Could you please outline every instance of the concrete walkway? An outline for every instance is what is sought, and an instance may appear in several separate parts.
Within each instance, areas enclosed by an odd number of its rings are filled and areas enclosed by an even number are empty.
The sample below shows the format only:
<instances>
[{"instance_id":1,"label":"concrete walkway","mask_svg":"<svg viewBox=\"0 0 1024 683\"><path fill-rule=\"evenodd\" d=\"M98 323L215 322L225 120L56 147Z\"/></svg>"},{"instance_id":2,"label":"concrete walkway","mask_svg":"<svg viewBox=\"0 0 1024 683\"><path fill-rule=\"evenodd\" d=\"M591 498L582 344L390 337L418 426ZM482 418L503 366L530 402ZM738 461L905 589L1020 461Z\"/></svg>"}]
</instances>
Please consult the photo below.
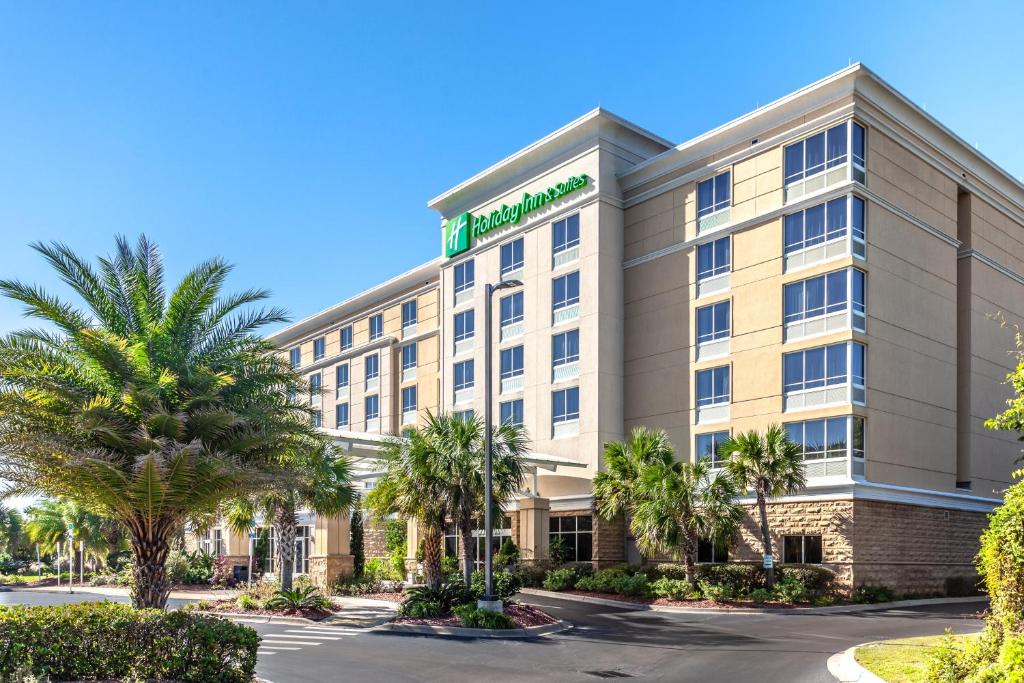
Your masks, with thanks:
<instances>
[{"instance_id":1,"label":"concrete walkway","mask_svg":"<svg viewBox=\"0 0 1024 683\"><path fill-rule=\"evenodd\" d=\"M169 598L180 600L219 600L235 598L240 594L240 590L228 589L222 589L218 590L198 588L175 589L169 593ZM75 594L89 594L108 597L128 597L129 593L127 588L119 586L81 586L74 583L73 590ZM17 591L48 593L68 593L67 583L61 586L17 587Z\"/></svg>"}]
</instances>

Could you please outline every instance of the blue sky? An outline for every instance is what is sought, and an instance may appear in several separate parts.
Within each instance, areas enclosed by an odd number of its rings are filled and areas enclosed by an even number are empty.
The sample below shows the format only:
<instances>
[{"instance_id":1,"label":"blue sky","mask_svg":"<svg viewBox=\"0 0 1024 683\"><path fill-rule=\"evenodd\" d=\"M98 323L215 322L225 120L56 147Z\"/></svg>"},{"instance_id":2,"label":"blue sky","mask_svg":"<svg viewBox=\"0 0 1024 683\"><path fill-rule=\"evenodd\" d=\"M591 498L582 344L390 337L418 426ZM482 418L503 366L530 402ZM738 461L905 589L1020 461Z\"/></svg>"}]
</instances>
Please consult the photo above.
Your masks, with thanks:
<instances>
[{"instance_id":1,"label":"blue sky","mask_svg":"<svg viewBox=\"0 0 1024 683\"><path fill-rule=\"evenodd\" d=\"M0 276L57 285L27 244L31 240L64 240L87 255L109 252L114 233L147 233L162 245L173 276L200 259L221 254L237 265L232 287L264 286L273 290L275 302L301 318L438 254L438 217L424 205L428 199L599 104L678 143L859 59L1019 178L1024 175L1024 138L1019 131L1024 98L1020 3L900 3L699 3L589 3L357 3L47 3L0 3ZM0 301L0 333L22 325L18 307Z\"/></svg>"}]
</instances>

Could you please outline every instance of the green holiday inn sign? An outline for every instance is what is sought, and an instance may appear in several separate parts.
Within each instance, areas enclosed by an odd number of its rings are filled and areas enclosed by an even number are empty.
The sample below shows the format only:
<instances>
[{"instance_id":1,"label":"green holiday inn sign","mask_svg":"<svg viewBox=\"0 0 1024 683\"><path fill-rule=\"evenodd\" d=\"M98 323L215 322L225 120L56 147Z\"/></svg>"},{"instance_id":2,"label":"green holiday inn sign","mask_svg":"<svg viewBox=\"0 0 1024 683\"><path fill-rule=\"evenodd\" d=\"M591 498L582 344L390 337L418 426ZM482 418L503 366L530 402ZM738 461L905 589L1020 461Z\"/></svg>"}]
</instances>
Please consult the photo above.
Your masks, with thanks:
<instances>
[{"instance_id":1,"label":"green holiday inn sign","mask_svg":"<svg viewBox=\"0 0 1024 683\"><path fill-rule=\"evenodd\" d=\"M520 201L512 205L503 204L488 214L476 216L469 211L445 221L443 231L444 252L446 257L452 257L468 250L475 239L503 226L518 224L524 216L537 210L549 203L583 188L589 184L590 178L585 174L579 174L536 194L524 193Z\"/></svg>"}]
</instances>

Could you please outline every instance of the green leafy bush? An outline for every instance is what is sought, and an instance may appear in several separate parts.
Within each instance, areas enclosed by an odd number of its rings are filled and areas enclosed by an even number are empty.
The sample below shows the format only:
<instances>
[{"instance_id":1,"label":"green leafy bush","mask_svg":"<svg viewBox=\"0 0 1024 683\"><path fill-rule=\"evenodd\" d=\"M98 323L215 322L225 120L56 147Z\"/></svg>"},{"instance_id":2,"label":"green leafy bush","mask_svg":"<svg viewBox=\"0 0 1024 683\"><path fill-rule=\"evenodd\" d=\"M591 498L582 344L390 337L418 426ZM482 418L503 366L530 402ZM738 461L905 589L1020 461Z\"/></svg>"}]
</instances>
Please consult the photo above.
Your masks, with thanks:
<instances>
[{"instance_id":1,"label":"green leafy bush","mask_svg":"<svg viewBox=\"0 0 1024 683\"><path fill-rule=\"evenodd\" d=\"M895 599L895 592L890 588L885 586L865 584L856 588L853 593L853 602L863 604L890 602Z\"/></svg>"},{"instance_id":2,"label":"green leafy bush","mask_svg":"<svg viewBox=\"0 0 1024 683\"><path fill-rule=\"evenodd\" d=\"M813 595L822 595L832 592L836 575L829 569L816 565L782 565L777 568L776 576L779 581L794 580L804 585L808 592Z\"/></svg>"},{"instance_id":3,"label":"green leafy bush","mask_svg":"<svg viewBox=\"0 0 1024 683\"><path fill-rule=\"evenodd\" d=\"M651 591L655 596L672 600L685 600L695 593L695 589L693 585L684 579L672 578L667 576L663 576L650 584Z\"/></svg>"},{"instance_id":4,"label":"green leafy bush","mask_svg":"<svg viewBox=\"0 0 1024 683\"><path fill-rule=\"evenodd\" d=\"M520 590L522 586L518 574L507 571L495 571L493 575L492 588L495 598L503 601L507 601ZM485 591L485 574L481 571L474 571L471 577L470 596L475 600L482 599Z\"/></svg>"},{"instance_id":5,"label":"green leafy bush","mask_svg":"<svg viewBox=\"0 0 1024 683\"><path fill-rule=\"evenodd\" d=\"M414 618L435 618L445 616L449 613L439 602L431 600L418 600L404 602L399 609L399 615Z\"/></svg>"},{"instance_id":6,"label":"green leafy bush","mask_svg":"<svg viewBox=\"0 0 1024 683\"><path fill-rule=\"evenodd\" d=\"M611 585L612 592L621 595L628 596L643 597L649 595L649 585L646 575L642 573L637 573L632 575L626 575L620 576L612 580Z\"/></svg>"},{"instance_id":7,"label":"green leafy bush","mask_svg":"<svg viewBox=\"0 0 1024 683\"><path fill-rule=\"evenodd\" d=\"M185 683L250 683L254 675L259 637L253 629L220 618L184 611L136 610L127 605L107 602L94 602L41 607L17 606L0 608L0 679L7 680L28 668L34 676L59 680L152 679L181 681Z\"/></svg>"},{"instance_id":8,"label":"green leafy bush","mask_svg":"<svg viewBox=\"0 0 1024 683\"><path fill-rule=\"evenodd\" d=\"M665 578L679 580L686 580L686 569L683 564L673 563L660 563L652 567L647 568L648 577L654 580Z\"/></svg>"},{"instance_id":9,"label":"green leafy bush","mask_svg":"<svg viewBox=\"0 0 1024 683\"><path fill-rule=\"evenodd\" d=\"M555 591L562 591L574 589L578 579L576 571L571 568L560 568L547 571L542 585L544 589Z\"/></svg>"},{"instance_id":10,"label":"green leafy bush","mask_svg":"<svg viewBox=\"0 0 1024 683\"><path fill-rule=\"evenodd\" d=\"M699 584L700 590L704 597L715 602L724 602L733 599L735 594L731 586L722 584L715 584L700 580Z\"/></svg>"},{"instance_id":11,"label":"green leafy bush","mask_svg":"<svg viewBox=\"0 0 1024 683\"><path fill-rule=\"evenodd\" d=\"M515 572L519 579L521 586L532 588L538 588L542 587L547 572L550 567L545 563L530 564L526 565L521 563L516 567Z\"/></svg>"},{"instance_id":12,"label":"green leafy bush","mask_svg":"<svg viewBox=\"0 0 1024 683\"><path fill-rule=\"evenodd\" d=\"M764 588L757 588L750 592L751 600L756 604L763 604L769 602L772 598L772 592Z\"/></svg>"},{"instance_id":13,"label":"green leafy bush","mask_svg":"<svg viewBox=\"0 0 1024 683\"><path fill-rule=\"evenodd\" d=\"M499 551L493 558L495 565L502 567L507 567L518 563L519 557L519 549L511 538L506 538L500 547Z\"/></svg>"},{"instance_id":14,"label":"green leafy bush","mask_svg":"<svg viewBox=\"0 0 1024 683\"><path fill-rule=\"evenodd\" d=\"M764 586L765 580L763 568L759 565L748 563L724 563L722 564L709 564L697 565L696 576L698 583L703 583L718 585L728 588L732 595L738 595L749 594L752 590Z\"/></svg>"},{"instance_id":15,"label":"green leafy bush","mask_svg":"<svg viewBox=\"0 0 1024 683\"><path fill-rule=\"evenodd\" d=\"M1004 678L983 676L981 672L996 673L990 668L1000 655L999 637L995 630L989 624L976 639L965 642L955 636L948 629L942 642L929 656L925 679L931 683L1002 683L1008 679Z\"/></svg>"},{"instance_id":16,"label":"green leafy bush","mask_svg":"<svg viewBox=\"0 0 1024 683\"><path fill-rule=\"evenodd\" d=\"M804 583L795 578L787 577L775 584L774 591L775 596L782 602L786 604L792 604L809 602L812 596Z\"/></svg>"},{"instance_id":17,"label":"green leafy bush","mask_svg":"<svg viewBox=\"0 0 1024 683\"><path fill-rule=\"evenodd\" d=\"M454 607L472 599L468 594L461 582L446 582L436 588L422 586L411 589L407 592L407 597L400 608L400 614L420 618L449 615Z\"/></svg>"},{"instance_id":18,"label":"green leafy bush","mask_svg":"<svg viewBox=\"0 0 1024 683\"><path fill-rule=\"evenodd\" d=\"M556 565L564 564L568 559L570 555L570 549L559 535L550 539L549 546L549 556L552 563Z\"/></svg>"},{"instance_id":19,"label":"green leafy bush","mask_svg":"<svg viewBox=\"0 0 1024 683\"><path fill-rule=\"evenodd\" d=\"M455 608L454 613L459 619L463 627L471 628L494 629L508 630L516 627L515 623L507 614L476 608L471 605L463 605Z\"/></svg>"},{"instance_id":20,"label":"green leafy bush","mask_svg":"<svg viewBox=\"0 0 1024 683\"><path fill-rule=\"evenodd\" d=\"M239 609L243 611L250 611L258 609L260 604L257 599L250 595L242 594L236 599L236 603Z\"/></svg>"},{"instance_id":21,"label":"green leafy bush","mask_svg":"<svg viewBox=\"0 0 1024 683\"><path fill-rule=\"evenodd\" d=\"M402 573L396 569L390 559L375 557L365 559L362 579L368 581L401 581L404 577Z\"/></svg>"},{"instance_id":22,"label":"green leafy bush","mask_svg":"<svg viewBox=\"0 0 1024 683\"><path fill-rule=\"evenodd\" d=\"M267 600L265 604L268 609L296 610L307 609L319 609L324 610L329 609L330 603L328 599L321 595L315 586L307 586L290 590L280 590L272 597Z\"/></svg>"},{"instance_id":23,"label":"green leafy bush","mask_svg":"<svg viewBox=\"0 0 1024 683\"><path fill-rule=\"evenodd\" d=\"M441 569L442 574L448 581L457 581L464 580L464 576L459 564L458 558L452 555L446 555L442 558Z\"/></svg>"}]
</instances>

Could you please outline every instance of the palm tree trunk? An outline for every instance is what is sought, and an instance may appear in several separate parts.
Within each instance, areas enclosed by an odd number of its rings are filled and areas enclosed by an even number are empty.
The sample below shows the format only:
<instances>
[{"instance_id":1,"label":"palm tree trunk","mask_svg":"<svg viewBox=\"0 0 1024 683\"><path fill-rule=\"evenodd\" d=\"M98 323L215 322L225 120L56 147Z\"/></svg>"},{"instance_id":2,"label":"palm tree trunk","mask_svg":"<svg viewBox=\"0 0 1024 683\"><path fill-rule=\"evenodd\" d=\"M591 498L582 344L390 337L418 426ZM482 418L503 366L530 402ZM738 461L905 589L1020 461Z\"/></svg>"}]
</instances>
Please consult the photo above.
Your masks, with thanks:
<instances>
[{"instance_id":1,"label":"palm tree trunk","mask_svg":"<svg viewBox=\"0 0 1024 683\"><path fill-rule=\"evenodd\" d=\"M475 554L474 539L472 535L472 519L471 514L464 512L460 514L459 524L463 550L463 558L464 584L467 589L470 587L472 574L474 567Z\"/></svg>"},{"instance_id":2,"label":"palm tree trunk","mask_svg":"<svg viewBox=\"0 0 1024 683\"><path fill-rule=\"evenodd\" d=\"M162 527L149 530L145 536L132 535L132 549L134 561L133 572L134 584L130 589L133 607L141 609L146 608L164 609L171 588L167 578L165 565L169 549L169 537Z\"/></svg>"},{"instance_id":3,"label":"palm tree trunk","mask_svg":"<svg viewBox=\"0 0 1024 683\"><path fill-rule=\"evenodd\" d=\"M295 553L295 543L296 537L297 515L294 505L287 504L277 513L275 521L275 531L277 539L277 552L281 590L292 590Z\"/></svg>"},{"instance_id":4,"label":"palm tree trunk","mask_svg":"<svg viewBox=\"0 0 1024 683\"><path fill-rule=\"evenodd\" d=\"M424 527L423 550L424 557L423 561L425 581L430 588L440 587L442 578L441 574L443 535L443 529L438 527Z\"/></svg>"},{"instance_id":5,"label":"palm tree trunk","mask_svg":"<svg viewBox=\"0 0 1024 683\"><path fill-rule=\"evenodd\" d=\"M684 568L686 581L692 585L696 584L695 570L697 542L691 537L687 536L683 542Z\"/></svg>"},{"instance_id":6,"label":"palm tree trunk","mask_svg":"<svg viewBox=\"0 0 1024 683\"><path fill-rule=\"evenodd\" d=\"M763 548L763 552L765 557L772 555L772 547L769 526L767 517L766 498L762 489L758 486L757 491L757 501L760 518L760 526ZM774 569L773 565L766 568L766 586L768 590L772 590L775 582Z\"/></svg>"}]
</instances>

